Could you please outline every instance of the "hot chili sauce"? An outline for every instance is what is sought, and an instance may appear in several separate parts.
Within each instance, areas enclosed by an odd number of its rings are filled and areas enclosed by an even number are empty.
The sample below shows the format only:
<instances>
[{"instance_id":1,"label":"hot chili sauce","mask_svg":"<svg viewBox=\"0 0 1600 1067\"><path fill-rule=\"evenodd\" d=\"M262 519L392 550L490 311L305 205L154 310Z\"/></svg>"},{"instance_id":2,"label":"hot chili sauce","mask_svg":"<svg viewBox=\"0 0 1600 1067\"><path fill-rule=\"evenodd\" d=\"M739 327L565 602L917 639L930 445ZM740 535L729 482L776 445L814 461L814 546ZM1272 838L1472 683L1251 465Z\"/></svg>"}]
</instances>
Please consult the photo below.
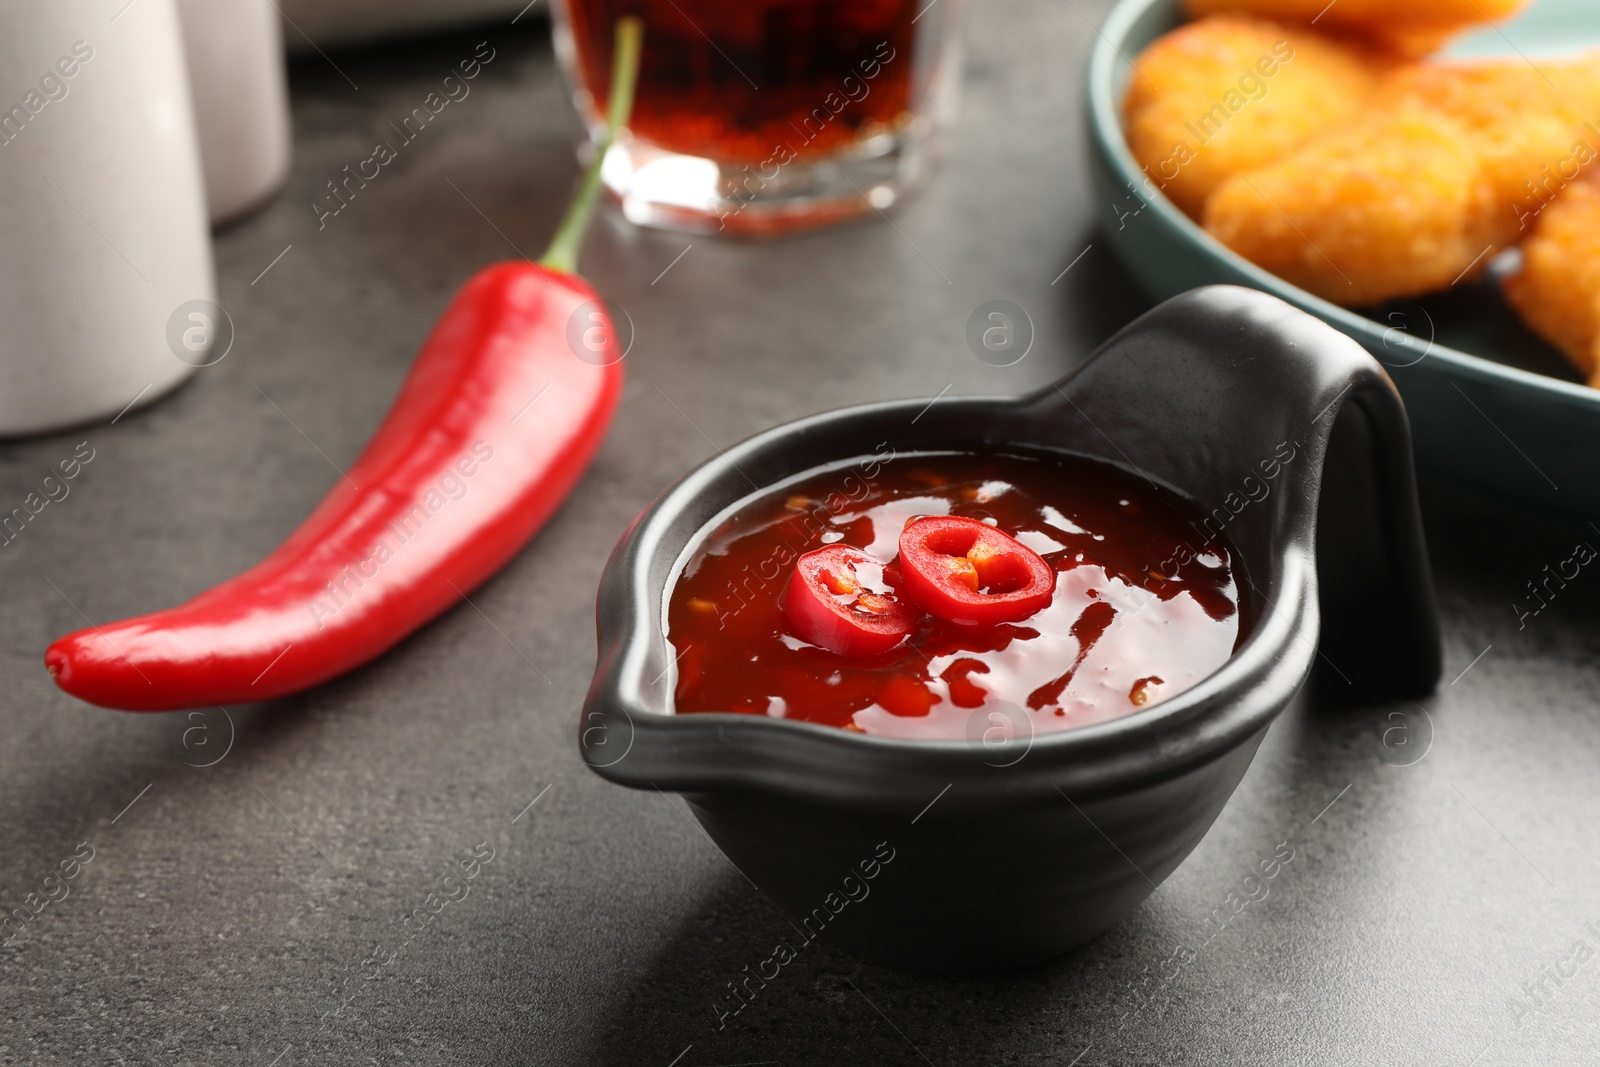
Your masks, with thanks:
<instances>
[{"instance_id":1,"label":"hot chili sauce","mask_svg":"<svg viewBox=\"0 0 1600 1067\"><path fill-rule=\"evenodd\" d=\"M698 544L672 590L666 621L677 656L677 712L736 712L796 719L879 735L931 739L969 739L974 718L1003 705L1025 710L1036 733L1097 723L1148 708L1198 683L1229 657L1245 635L1231 547L1203 533L1198 509L1175 494L1110 464L1074 456L940 454L869 460L808 475L739 509ZM847 657L798 638L782 604L800 556L832 544L852 548L871 559L868 597L904 598L898 546L902 531L915 517L947 515L981 520L1031 549L1056 573L1049 603L1024 620L962 625L921 613L906 639L885 652Z\"/></svg>"}]
</instances>

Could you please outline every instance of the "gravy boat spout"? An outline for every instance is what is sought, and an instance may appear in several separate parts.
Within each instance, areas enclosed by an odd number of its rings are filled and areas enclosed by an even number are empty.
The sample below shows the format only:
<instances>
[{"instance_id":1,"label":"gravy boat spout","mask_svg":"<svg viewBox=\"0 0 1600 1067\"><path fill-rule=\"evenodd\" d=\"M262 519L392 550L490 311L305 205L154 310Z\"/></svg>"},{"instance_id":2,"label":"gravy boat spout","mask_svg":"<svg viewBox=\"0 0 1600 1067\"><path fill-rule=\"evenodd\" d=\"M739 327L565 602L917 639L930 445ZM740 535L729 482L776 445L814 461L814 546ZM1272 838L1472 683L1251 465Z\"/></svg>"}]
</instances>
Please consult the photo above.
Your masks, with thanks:
<instances>
[{"instance_id":1,"label":"gravy boat spout","mask_svg":"<svg viewBox=\"0 0 1600 1067\"><path fill-rule=\"evenodd\" d=\"M593 770L620 785L681 792L708 833L742 873L795 915L794 939L820 938L890 965L949 973L992 971L1046 960L1091 938L1133 910L1198 844L1243 776L1267 728L1303 683L1320 651L1341 673L1382 679L1398 695L1431 691L1441 671L1440 634L1416 498L1408 422L1398 394L1379 364L1355 342L1273 296L1220 285L1170 299L1122 330L1073 373L1030 396L885 402L824 413L760 433L690 472L640 516L613 551L598 596L599 659L580 723L580 750ZM1251 625L1233 656L1209 677L1168 700L1109 722L994 742L904 740L749 714L674 714L674 651L666 636L665 605L677 573L715 517L799 473L890 450L896 453L1055 450L1094 456L1179 492L1204 511L1193 547L1223 535L1236 551L1240 591Z\"/></svg>"}]
</instances>

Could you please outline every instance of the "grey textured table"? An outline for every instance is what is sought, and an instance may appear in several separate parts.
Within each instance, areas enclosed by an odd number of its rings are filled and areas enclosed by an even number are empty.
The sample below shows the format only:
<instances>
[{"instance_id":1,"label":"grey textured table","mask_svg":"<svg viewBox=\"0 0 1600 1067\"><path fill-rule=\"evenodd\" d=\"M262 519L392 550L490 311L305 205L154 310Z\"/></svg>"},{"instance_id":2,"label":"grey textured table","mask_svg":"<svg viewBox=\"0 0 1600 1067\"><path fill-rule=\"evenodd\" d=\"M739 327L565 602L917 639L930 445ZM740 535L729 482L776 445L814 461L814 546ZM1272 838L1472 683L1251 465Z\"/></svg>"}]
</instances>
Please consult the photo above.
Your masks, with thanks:
<instances>
[{"instance_id":1,"label":"grey textured table","mask_svg":"<svg viewBox=\"0 0 1600 1067\"><path fill-rule=\"evenodd\" d=\"M1422 704L1385 705L1321 681L1275 725L1239 792L1197 852L1136 914L1091 945L1041 969L982 980L933 980L873 967L819 944L719 1032L712 1004L788 930L783 916L728 865L673 798L607 786L576 758L576 710L593 664L592 592L608 548L640 507L711 450L779 421L860 398L1030 389L1065 370L1143 306L1095 232L1110 210L1084 198L1079 67L1105 5L995 0L972 11L963 114L937 183L895 218L762 245L636 231L609 214L593 228L584 268L638 326L626 399L609 440L577 493L532 547L473 598L370 667L297 699L199 716L130 716L87 708L54 691L38 656L60 632L177 602L258 560L311 508L379 421L423 334L459 283L484 262L540 248L573 181L575 128L539 21L300 63L294 71L296 169L280 201L218 239L222 298L239 329L234 351L173 397L116 423L0 448L0 500L8 510L84 440L95 455L71 489L0 553L5 732L0 768L0 903L17 908L64 859L93 853L69 888L0 953L0 1063L544 1063L694 1067L715 1064L1544 1064L1600 1061L1600 869L1600 666L1594 574L1585 571L1520 630L1512 606L1527 582L1600 533L1582 520L1527 517L1427 477L1427 516L1446 621L1447 684ZM319 233L308 205L486 37L498 52L482 77ZM997 371L972 358L962 337L969 312L991 297L1022 304L1039 331L1032 354ZM493 852L467 893L409 940L397 924L482 842ZM1293 851L1262 899L1245 898L1246 868Z\"/></svg>"}]
</instances>

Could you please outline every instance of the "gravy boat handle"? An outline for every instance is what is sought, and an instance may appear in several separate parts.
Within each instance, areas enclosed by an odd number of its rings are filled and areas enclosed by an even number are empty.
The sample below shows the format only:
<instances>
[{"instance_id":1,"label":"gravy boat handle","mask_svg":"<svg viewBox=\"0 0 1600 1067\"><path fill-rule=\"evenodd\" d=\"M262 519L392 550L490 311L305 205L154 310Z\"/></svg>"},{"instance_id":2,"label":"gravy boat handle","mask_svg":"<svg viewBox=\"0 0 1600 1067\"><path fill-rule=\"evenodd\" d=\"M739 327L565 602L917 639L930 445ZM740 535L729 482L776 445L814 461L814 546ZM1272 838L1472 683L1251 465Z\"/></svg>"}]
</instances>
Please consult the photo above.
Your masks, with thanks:
<instances>
[{"instance_id":1,"label":"gravy boat handle","mask_svg":"<svg viewBox=\"0 0 1600 1067\"><path fill-rule=\"evenodd\" d=\"M1157 307L1114 336L1079 370L1019 401L1017 415L1035 436L1074 422L1073 438L1099 441L1144 477L1178 488L1208 513L1195 527L1195 550L1225 533L1246 560L1281 559L1288 553L1314 554L1321 623L1321 659L1348 682L1361 675L1408 697L1433 691L1443 668L1436 602L1419 510L1408 420L1400 396L1382 366L1355 341L1273 296L1236 286L1209 286L1181 295ZM1294 610L1295 605L1271 603L1272 582L1246 571L1240 585L1254 587L1260 611Z\"/></svg>"}]
</instances>

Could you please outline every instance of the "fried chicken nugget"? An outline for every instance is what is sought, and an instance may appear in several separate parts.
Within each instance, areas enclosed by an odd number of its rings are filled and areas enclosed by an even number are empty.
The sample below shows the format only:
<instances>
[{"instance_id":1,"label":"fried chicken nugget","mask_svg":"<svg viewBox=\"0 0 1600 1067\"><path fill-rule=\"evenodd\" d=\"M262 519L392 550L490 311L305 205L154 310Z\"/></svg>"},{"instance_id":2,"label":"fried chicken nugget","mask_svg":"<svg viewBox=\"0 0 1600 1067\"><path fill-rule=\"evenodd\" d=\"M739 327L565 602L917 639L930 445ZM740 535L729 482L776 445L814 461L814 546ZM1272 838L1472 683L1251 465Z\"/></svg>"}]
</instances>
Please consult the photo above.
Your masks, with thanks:
<instances>
[{"instance_id":1,"label":"fried chicken nugget","mask_svg":"<svg viewBox=\"0 0 1600 1067\"><path fill-rule=\"evenodd\" d=\"M1556 168L1567 171L1595 157L1600 131L1584 117L1600 113L1600 68L1591 58L1536 68L1522 61L1410 66L1386 77L1373 94L1371 111L1352 126L1312 139L1285 160L1228 179L1209 200L1202 217L1206 228L1231 248L1309 291L1341 304L1360 305L1437 290L1482 272L1495 251L1520 237L1534 188Z\"/></svg>"},{"instance_id":2,"label":"fried chicken nugget","mask_svg":"<svg viewBox=\"0 0 1600 1067\"><path fill-rule=\"evenodd\" d=\"M1282 162L1229 178L1209 199L1204 212L1205 229L1249 260L1300 287L1341 305L1360 305L1448 286L1477 252L1466 238L1476 205L1477 160L1466 129L1429 108L1409 103L1378 111L1364 121L1319 137Z\"/></svg>"},{"instance_id":3,"label":"fried chicken nugget","mask_svg":"<svg viewBox=\"0 0 1600 1067\"><path fill-rule=\"evenodd\" d=\"M1570 180L1600 150L1600 129L1592 120L1600 117L1600 54L1592 53L1573 60L1536 65L1520 60L1490 63L1417 64L1397 71L1378 89L1377 98L1408 98L1445 114L1468 130L1479 159L1479 171L1474 239L1481 249L1486 246L1503 247L1526 235L1523 219L1554 192L1539 193Z\"/></svg>"},{"instance_id":4,"label":"fried chicken nugget","mask_svg":"<svg viewBox=\"0 0 1600 1067\"><path fill-rule=\"evenodd\" d=\"M1124 103L1128 146L1151 180L1191 217L1198 217L1207 197L1226 177L1276 160L1318 132L1358 115L1380 74L1391 62L1369 49L1341 44L1311 31L1253 18L1219 16L1188 24L1156 40L1137 57Z\"/></svg>"},{"instance_id":5,"label":"fried chicken nugget","mask_svg":"<svg viewBox=\"0 0 1600 1067\"><path fill-rule=\"evenodd\" d=\"M1526 325L1563 352L1592 386L1600 388L1600 187L1585 180L1568 185L1539 215L1528 240L1522 245L1522 267L1503 282L1504 295Z\"/></svg>"},{"instance_id":6,"label":"fried chicken nugget","mask_svg":"<svg viewBox=\"0 0 1600 1067\"><path fill-rule=\"evenodd\" d=\"M1194 18L1223 13L1247 14L1289 22L1313 23L1326 32L1345 32L1363 37L1399 54L1416 58L1436 51L1455 33L1510 16L1525 6L1528 0L1356 0L1338 0L1330 5L1326 0L1185 0L1184 11Z\"/></svg>"}]
</instances>

